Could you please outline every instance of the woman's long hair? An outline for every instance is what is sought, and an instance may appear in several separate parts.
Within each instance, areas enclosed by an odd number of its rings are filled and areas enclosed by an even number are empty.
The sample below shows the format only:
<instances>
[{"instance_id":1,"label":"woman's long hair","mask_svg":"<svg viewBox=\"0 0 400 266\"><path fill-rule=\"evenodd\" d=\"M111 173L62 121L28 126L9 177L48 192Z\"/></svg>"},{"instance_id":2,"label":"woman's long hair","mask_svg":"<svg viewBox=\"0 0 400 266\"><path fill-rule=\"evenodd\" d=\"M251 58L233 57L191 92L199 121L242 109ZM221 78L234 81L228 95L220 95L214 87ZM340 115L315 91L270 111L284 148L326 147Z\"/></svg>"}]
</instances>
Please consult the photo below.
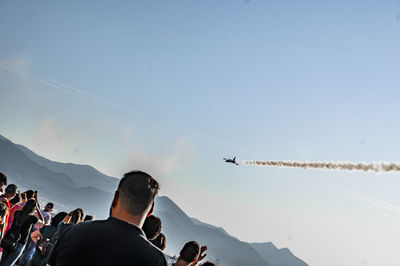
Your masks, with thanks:
<instances>
[{"instance_id":1,"label":"woman's long hair","mask_svg":"<svg viewBox=\"0 0 400 266\"><path fill-rule=\"evenodd\" d=\"M34 199L29 199L24 206L21 211L23 216L28 216L33 215L36 207L36 200Z\"/></svg>"},{"instance_id":2,"label":"woman's long hair","mask_svg":"<svg viewBox=\"0 0 400 266\"><path fill-rule=\"evenodd\" d=\"M34 215L34 213L36 206L36 201L35 199L32 199L28 200L22 209L17 211L16 213L19 213L19 217L13 220L13 224L15 223L20 225L22 224L29 219L29 217Z\"/></svg>"}]
</instances>

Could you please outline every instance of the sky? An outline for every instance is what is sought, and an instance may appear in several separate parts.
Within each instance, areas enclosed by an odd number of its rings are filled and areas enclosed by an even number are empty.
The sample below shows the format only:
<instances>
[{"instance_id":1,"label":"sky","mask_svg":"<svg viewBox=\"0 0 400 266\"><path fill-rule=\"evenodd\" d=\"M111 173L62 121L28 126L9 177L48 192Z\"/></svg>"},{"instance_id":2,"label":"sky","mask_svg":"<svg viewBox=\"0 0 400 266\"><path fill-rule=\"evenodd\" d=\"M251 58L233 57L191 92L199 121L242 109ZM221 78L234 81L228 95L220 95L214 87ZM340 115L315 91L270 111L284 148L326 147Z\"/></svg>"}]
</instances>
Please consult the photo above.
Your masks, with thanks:
<instances>
[{"instance_id":1,"label":"sky","mask_svg":"<svg viewBox=\"0 0 400 266\"><path fill-rule=\"evenodd\" d=\"M74 1L0 1L0 134L52 160L92 165L105 174L121 177L123 173L136 168L148 171L161 183L161 194L170 197L189 215L224 229L241 240L252 242L272 242L280 248L287 247L297 256L311 265L400 265L397 247L400 240L400 173L385 174L294 169L224 164L222 158L236 156L240 160L352 161L356 162L399 161L397 149L400 145L399 107L400 61L400 1L355 0L319 1L220 0Z\"/></svg>"}]
</instances>

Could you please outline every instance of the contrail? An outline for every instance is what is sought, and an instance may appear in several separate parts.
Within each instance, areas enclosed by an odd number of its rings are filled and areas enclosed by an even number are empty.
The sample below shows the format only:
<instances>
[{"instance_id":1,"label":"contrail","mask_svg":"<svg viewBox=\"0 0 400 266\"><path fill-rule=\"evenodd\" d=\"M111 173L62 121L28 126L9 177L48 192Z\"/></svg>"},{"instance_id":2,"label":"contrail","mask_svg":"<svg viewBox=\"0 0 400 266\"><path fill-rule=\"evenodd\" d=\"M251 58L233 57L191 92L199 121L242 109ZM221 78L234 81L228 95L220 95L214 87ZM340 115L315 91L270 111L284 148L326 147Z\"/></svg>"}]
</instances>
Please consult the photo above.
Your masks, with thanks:
<instances>
[{"instance_id":1,"label":"contrail","mask_svg":"<svg viewBox=\"0 0 400 266\"><path fill-rule=\"evenodd\" d=\"M107 100L87 92L83 90L60 82L34 73L19 69L3 62L0 59L0 68L1 68L19 75L26 78L36 81L54 89L56 89L65 93L75 95L79 97L102 103L123 111L135 114L136 116L141 118L144 122L170 133L176 133L174 130L160 123L155 121L148 116L131 108L126 107ZM200 131L195 129L189 129L197 134L220 142L225 145L227 145L244 152L248 152L247 151L236 145L225 140Z\"/></svg>"},{"instance_id":2,"label":"contrail","mask_svg":"<svg viewBox=\"0 0 400 266\"><path fill-rule=\"evenodd\" d=\"M147 123L168 132L173 132L173 130L159 123L153 121L147 116L133 109L122 106L123 105L116 104L107 100L86 92L82 90L62 83L45 77L39 76L39 75L12 67L0 61L0 68L4 69L27 78L29 78L43 84L53 88L69 94L74 94L78 96L102 103L127 112L133 113L139 117L140 117Z\"/></svg>"},{"instance_id":3,"label":"contrail","mask_svg":"<svg viewBox=\"0 0 400 266\"><path fill-rule=\"evenodd\" d=\"M338 170L346 170L350 171L357 170L368 172L368 171L377 172L383 172L400 171L400 163L389 163L381 162L363 163L341 162L312 162L284 161L260 161L255 160L251 161L241 161L242 164L256 165L267 166L284 167L288 167L308 169L315 169Z\"/></svg>"}]
</instances>

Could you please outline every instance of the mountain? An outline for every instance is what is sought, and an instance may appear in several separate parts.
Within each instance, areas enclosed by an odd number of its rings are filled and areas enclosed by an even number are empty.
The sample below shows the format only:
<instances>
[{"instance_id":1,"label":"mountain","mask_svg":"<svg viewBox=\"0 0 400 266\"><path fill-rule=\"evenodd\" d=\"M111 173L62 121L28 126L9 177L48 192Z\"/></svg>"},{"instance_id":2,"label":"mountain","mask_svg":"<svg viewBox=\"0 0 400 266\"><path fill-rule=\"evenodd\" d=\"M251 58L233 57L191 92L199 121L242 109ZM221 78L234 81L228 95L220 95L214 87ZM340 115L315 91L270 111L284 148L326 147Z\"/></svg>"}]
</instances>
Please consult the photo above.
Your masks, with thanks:
<instances>
[{"instance_id":1,"label":"mountain","mask_svg":"<svg viewBox=\"0 0 400 266\"><path fill-rule=\"evenodd\" d=\"M36 163L43 166L56 173L63 173L70 177L75 184L80 187L91 186L100 190L103 190L110 193L113 193L118 184L119 180L116 178L105 175L98 171L94 168L90 166L86 165L81 165L69 163L62 163L54 161L49 160L43 157L36 154L27 148L21 145L16 145L27 157Z\"/></svg>"},{"instance_id":2,"label":"mountain","mask_svg":"<svg viewBox=\"0 0 400 266\"><path fill-rule=\"evenodd\" d=\"M30 159L21 149L3 136L0 140L0 171L7 175L9 179L9 183L14 183L18 185L20 190L27 189L33 189L39 191L39 197L55 203L55 208L58 209L58 206L71 209L81 207L91 213L96 214L100 217L106 217L108 213L107 208L109 207L113 194L106 192L94 187L88 186L78 186L71 177L62 171L55 172L44 166ZM80 175L80 178L87 178L83 175ZM114 190L117 188L114 185Z\"/></svg>"},{"instance_id":3,"label":"mountain","mask_svg":"<svg viewBox=\"0 0 400 266\"><path fill-rule=\"evenodd\" d=\"M270 266L284 266L288 265L293 266L308 266L305 262L294 256L290 250L286 248L278 249L273 243L269 242L265 243L251 243L251 246L267 261L272 265Z\"/></svg>"},{"instance_id":4,"label":"mountain","mask_svg":"<svg viewBox=\"0 0 400 266\"><path fill-rule=\"evenodd\" d=\"M198 242L202 245L208 245L207 259L214 261L219 261L219 265L246 265L281 266L306 266L307 264L293 255L287 248L279 249L275 247L272 243L255 243L251 244L241 241L234 237L229 235L223 228L214 226L203 222L195 218L191 218L184 213L172 200L165 196L156 198L154 214L162 219L162 232L166 235L167 243L167 247L166 252L175 256L187 241L194 240ZM172 238L172 243L169 242Z\"/></svg>"},{"instance_id":5,"label":"mountain","mask_svg":"<svg viewBox=\"0 0 400 266\"><path fill-rule=\"evenodd\" d=\"M112 200L113 193L116 189L119 179L102 174L91 166L57 162L49 160L36 154L24 146L15 144L0 135L0 171L8 176L9 182L17 184L21 190L26 189L39 190L38 194L42 204L51 200L55 205L55 209L59 211L68 211L78 207L83 208L86 213L95 215L98 220L107 217L110 204ZM308 265L296 257L286 248L278 249L271 243L255 243L249 244L229 235L223 228L211 225L190 217L169 198L164 196L156 198L154 214L160 217L162 221L162 230L167 239L167 245L166 254L176 255L187 241L194 240L208 247L206 259L216 262L221 266L235 265L268 266L301 266Z\"/></svg>"},{"instance_id":6,"label":"mountain","mask_svg":"<svg viewBox=\"0 0 400 266\"><path fill-rule=\"evenodd\" d=\"M208 254L207 259L214 261L220 260L220 265L242 265L269 266L270 264L265 261L250 244L240 241L222 232L219 228L194 223L191 218L186 215L173 201L166 197L157 197L155 205L155 215L161 218L162 221L163 231L166 236L168 246L166 252L170 254L178 253L185 243L191 240L195 240L201 244L208 246ZM169 244L169 239L174 239L173 243Z\"/></svg>"}]
</instances>

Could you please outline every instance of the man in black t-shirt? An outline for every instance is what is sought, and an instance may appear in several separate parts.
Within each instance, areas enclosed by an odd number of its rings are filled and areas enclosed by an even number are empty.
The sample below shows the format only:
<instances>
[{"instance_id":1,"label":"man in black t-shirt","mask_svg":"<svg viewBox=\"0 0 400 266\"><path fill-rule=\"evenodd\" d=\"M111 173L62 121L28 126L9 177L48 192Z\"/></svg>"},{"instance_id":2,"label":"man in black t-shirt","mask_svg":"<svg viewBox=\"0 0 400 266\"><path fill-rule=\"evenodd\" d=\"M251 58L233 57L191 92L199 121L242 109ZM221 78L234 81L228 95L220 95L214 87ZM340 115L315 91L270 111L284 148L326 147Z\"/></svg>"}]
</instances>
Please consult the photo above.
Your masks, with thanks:
<instances>
[{"instance_id":1,"label":"man in black t-shirt","mask_svg":"<svg viewBox=\"0 0 400 266\"><path fill-rule=\"evenodd\" d=\"M72 226L59 236L58 242L54 247L48 259L47 264L53 266L67 266L94 265L101 266L105 265L160 266L167 266L167 262L162 252L147 241L145 236L141 228L146 217L150 215L153 209L154 203L154 199L159 189L159 185L156 180L146 173L139 171L133 171L124 175L120 182L111 205L110 216L107 220L95 221L82 223Z\"/></svg>"}]
</instances>

